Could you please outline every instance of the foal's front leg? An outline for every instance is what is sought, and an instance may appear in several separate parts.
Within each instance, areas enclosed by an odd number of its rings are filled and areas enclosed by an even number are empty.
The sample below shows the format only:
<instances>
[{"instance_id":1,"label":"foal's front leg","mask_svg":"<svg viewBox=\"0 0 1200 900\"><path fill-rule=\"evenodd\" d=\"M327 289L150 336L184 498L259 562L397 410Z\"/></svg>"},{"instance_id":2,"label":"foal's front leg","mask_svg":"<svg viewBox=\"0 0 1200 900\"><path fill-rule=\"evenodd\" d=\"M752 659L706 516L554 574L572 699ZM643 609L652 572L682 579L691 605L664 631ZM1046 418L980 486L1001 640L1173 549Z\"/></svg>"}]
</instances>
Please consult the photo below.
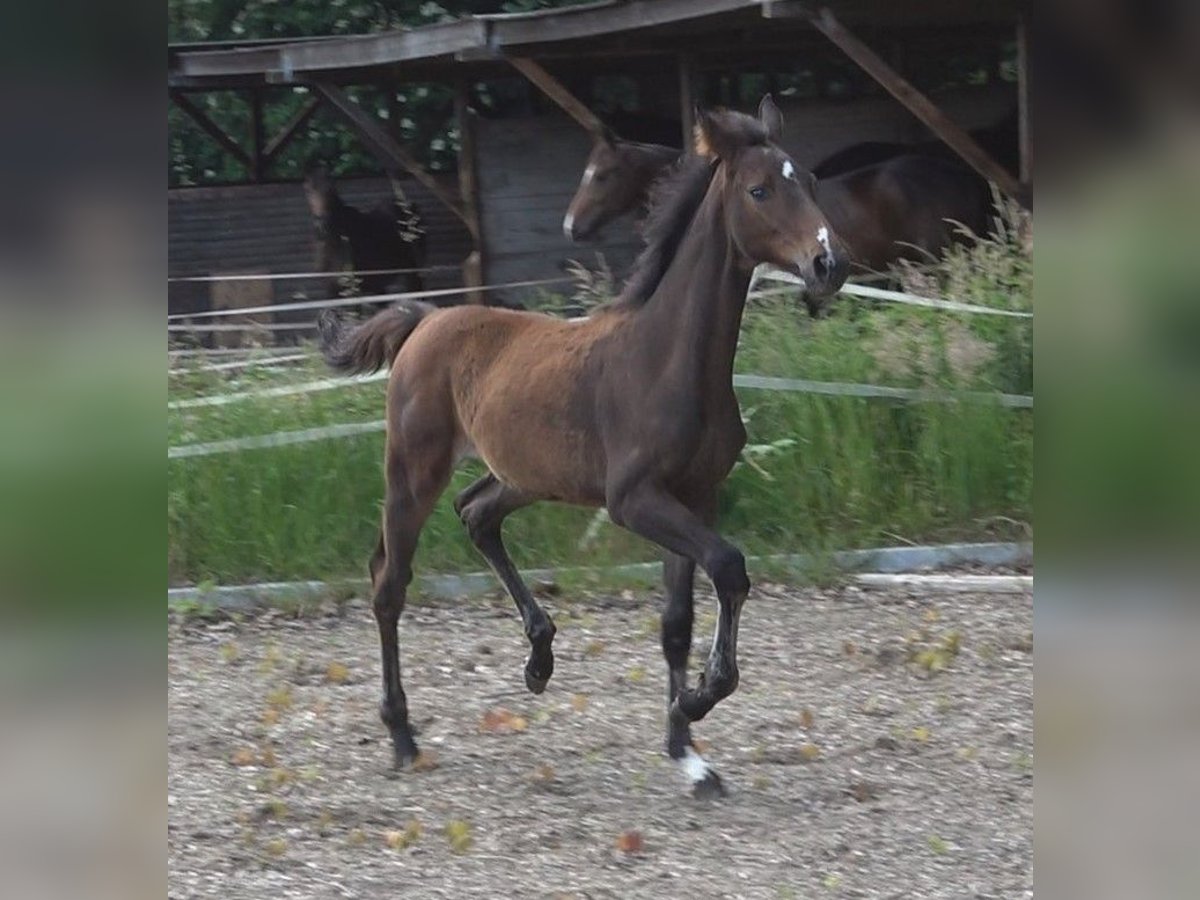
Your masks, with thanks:
<instances>
[{"instance_id":1,"label":"foal's front leg","mask_svg":"<svg viewBox=\"0 0 1200 900\"><path fill-rule=\"evenodd\" d=\"M554 662L552 644L556 629L551 619L533 598L504 547L501 535L502 522L507 515L531 503L532 499L504 485L489 474L469 485L456 499L454 505L473 542L502 581L518 608L532 650L525 666L525 678L528 689L537 695L543 692L553 672Z\"/></svg>"},{"instance_id":2,"label":"foal's front leg","mask_svg":"<svg viewBox=\"0 0 1200 900\"><path fill-rule=\"evenodd\" d=\"M692 639L694 616L693 596L695 563L689 558L668 552L663 563L666 599L662 615L661 632L662 649L669 671L667 741L666 747L668 755L680 768L697 797L715 797L724 795L724 788L716 772L700 754L693 743L689 722L685 717L670 714L677 697L687 688L688 673L687 668Z\"/></svg>"},{"instance_id":3,"label":"foal's front leg","mask_svg":"<svg viewBox=\"0 0 1200 900\"><path fill-rule=\"evenodd\" d=\"M656 543L675 554L686 557L702 566L710 578L718 595L719 613L713 643L705 669L694 690L681 683L671 702L670 715L679 729L703 718L716 704L736 689L739 677L736 657L738 621L750 586L742 553L723 539L694 512L671 495L657 487L642 484L610 498L609 513L616 523Z\"/></svg>"}]
</instances>

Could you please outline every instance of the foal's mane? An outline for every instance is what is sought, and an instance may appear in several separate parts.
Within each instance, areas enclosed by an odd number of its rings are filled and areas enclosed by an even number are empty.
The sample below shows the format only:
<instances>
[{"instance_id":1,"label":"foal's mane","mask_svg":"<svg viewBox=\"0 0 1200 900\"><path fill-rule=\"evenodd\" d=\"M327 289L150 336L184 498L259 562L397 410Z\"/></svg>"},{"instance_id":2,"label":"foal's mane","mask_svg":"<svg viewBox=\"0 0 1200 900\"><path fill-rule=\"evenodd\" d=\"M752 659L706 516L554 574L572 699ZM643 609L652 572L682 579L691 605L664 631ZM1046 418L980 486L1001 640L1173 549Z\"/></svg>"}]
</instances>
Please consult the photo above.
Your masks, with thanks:
<instances>
[{"instance_id":1,"label":"foal's mane","mask_svg":"<svg viewBox=\"0 0 1200 900\"><path fill-rule=\"evenodd\" d=\"M677 249L707 190L715 171L715 160L688 153L672 166L669 172L651 187L648 217L643 227L643 235L646 245L635 261L632 272L621 293L613 302L613 306L635 307L643 305L654 292L674 257Z\"/></svg>"},{"instance_id":2,"label":"foal's mane","mask_svg":"<svg viewBox=\"0 0 1200 900\"><path fill-rule=\"evenodd\" d=\"M696 152L688 152L676 162L665 176L653 185L650 192L649 213L642 230L646 245L635 261L632 272L621 293L612 303L612 307L637 307L645 304L657 288L674 258L679 246L705 195L715 173L718 161L709 147L704 132L697 127ZM768 143L766 131L756 118L724 110L711 114L712 121L721 128L725 139L742 147Z\"/></svg>"}]
</instances>

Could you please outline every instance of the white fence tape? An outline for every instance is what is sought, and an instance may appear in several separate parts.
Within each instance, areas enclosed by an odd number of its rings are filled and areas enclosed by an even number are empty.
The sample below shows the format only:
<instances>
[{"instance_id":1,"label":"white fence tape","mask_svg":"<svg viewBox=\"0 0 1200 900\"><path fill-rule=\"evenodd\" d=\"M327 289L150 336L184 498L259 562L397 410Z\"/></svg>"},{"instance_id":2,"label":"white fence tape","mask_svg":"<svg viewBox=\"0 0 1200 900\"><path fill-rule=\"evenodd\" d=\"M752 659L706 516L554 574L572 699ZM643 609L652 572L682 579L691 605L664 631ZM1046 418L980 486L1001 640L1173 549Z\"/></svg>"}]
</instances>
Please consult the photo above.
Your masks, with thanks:
<instances>
[{"instance_id":1,"label":"white fence tape","mask_svg":"<svg viewBox=\"0 0 1200 900\"><path fill-rule=\"evenodd\" d=\"M264 435L251 436L211 442L186 444L168 448L168 460L229 453L243 450L270 448L383 431L387 428L385 419L370 422L342 424L287 432L277 432Z\"/></svg>"},{"instance_id":2,"label":"white fence tape","mask_svg":"<svg viewBox=\"0 0 1200 900\"><path fill-rule=\"evenodd\" d=\"M251 322L241 323L168 323L167 328L168 333L217 332L268 331L266 332L313 330L317 327L315 321L310 322L286 323Z\"/></svg>"},{"instance_id":3,"label":"white fence tape","mask_svg":"<svg viewBox=\"0 0 1200 900\"><path fill-rule=\"evenodd\" d=\"M960 400L980 402L995 402L1005 407L1033 408L1033 396L985 392L954 392L942 389L920 389L771 377L751 374L734 374L733 386L743 388L869 398L883 398L922 402L954 402ZM387 370L354 378L329 378L295 384L218 395L204 396L168 402L168 410L223 406L247 400L297 395L342 388L385 380L390 376Z\"/></svg>"},{"instance_id":4,"label":"white fence tape","mask_svg":"<svg viewBox=\"0 0 1200 900\"><path fill-rule=\"evenodd\" d=\"M304 394L347 387L386 380L391 372L386 370L369 375L353 378L330 378L296 384L219 395L203 396L168 402L167 409L172 410L222 406L250 399L279 397Z\"/></svg>"},{"instance_id":5,"label":"white fence tape","mask_svg":"<svg viewBox=\"0 0 1200 900\"><path fill-rule=\"evenodd\" d=\"M189 366L176 368L168 370L168 375L194 374L200 372L225 371L238 369L289 363L313 359L312 354L308 353L286 355L271 355L221 363Z\"/></svg>"},{"instance_id":6,"label":"white fence tape","mask_svg":"<svg viewBox=\"0 0 1200 900\"><path fill-rule=\"evenodd\" d=\"M460 272L462 267L448 264L416 268L404 268L345 271L269 273L185 276L167 278L168 283L200 283L289 280L392 275L449 271Z\"/></svg>"},{"instance_id":7,"label":"white fence tape","mask_svg":"<svg viewBox=\"0 0 1200 900\"><path fill-rule=\"evenodd\" d=\"M953 402L964 399L981 402L996 402L1003 406L1032 408L1034 398L1027 396L977 392L956 394L944 391L892 388L871 385L823 382L775 378L753 375L734 375L734 385L742 388L799 392L837 396L896 399L920 402ZM357 435L384 430L386 424L383 419L371 422L343 424L202 443L186 444L168 448L168 459L186 458L281 446ZM388 377L386 373L378 373L370 378L357 380L337 379L210 397L174 402L194 406L216 406L256 397L284 396L314 390L323 390L347 386ZM187 406L169 404L169 408L179 409Z\"/></svg>"},{"instance_id":8,"label":"white fence tape","mask_svg":"<svg viewBox=\"0 0 1200 900\"><path fill-rule=\"evenodd\" d=\"M516 288L541 286L571 282L572 278L564 276L556 278L531 280L470 287L435 289L419 291L393 293L265 305L257 307L220 309L168 315L168 321L256 314L380 304L404 300L445 297ZM174 330L189 330L186 326Z\"/></svg>"},{"instance_id":9,"label":"white fence tape","mask_svg":"<svg viewBox=\"0 0 1200 900\"><path fill-rule=\"evenodd\" d=\"M849 383L825 382L751 375L735 375L732 380L735 387L781 391L792 391L816 394L870 398L885 398L921 402L954 402L961 400L980 402L994 402L1007 407L1033 408L1033 396L985 392L955 392L939 389L905 388Z\"/></svg>"},{"instance_id":10,"label":"white fence tape","mask_svg":"<svg viewBox=\"0 0 1200 900\"><path fill-rule=\"evenodd\" d=\"M840 293L871 299L883 300L908 305L974 314L1003 316L1018 318L1032 318L1033 314L1028 312L989 307L947 300L929 298L847 282L843 286ZM761 271L756 271L751 287L752 292L759 281L768 280L788 283L801 287L805 286L803 279L782 270L765 268ZM760 290L757 295L762 296L779 292L784 289Z\"/></svg>"}]
</instances>

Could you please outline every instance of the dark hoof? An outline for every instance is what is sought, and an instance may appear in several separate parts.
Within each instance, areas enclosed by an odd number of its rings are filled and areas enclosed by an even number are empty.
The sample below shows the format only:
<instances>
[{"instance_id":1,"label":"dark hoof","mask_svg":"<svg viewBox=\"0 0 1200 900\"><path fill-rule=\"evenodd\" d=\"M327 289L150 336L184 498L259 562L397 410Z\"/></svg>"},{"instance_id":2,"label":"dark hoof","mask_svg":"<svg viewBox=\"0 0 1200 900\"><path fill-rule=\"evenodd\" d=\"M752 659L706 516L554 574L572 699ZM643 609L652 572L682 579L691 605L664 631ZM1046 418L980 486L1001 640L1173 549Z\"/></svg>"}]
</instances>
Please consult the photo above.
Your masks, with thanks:
<instances>
[{"instance_id":1,"label":"dark hoof","mask_svg":"<svg viewBox=\"0 0 1200 900\"><path fill-rule=\"evenodd\" d=\"M418 750L414 746L412 749L403 751L397 750L394 754L394 769L397 771L406 771L411 769L419 756Z\"/></svg>"},{"instance_id":2,"label":"dark hoof","mask_svg":"<svg viewBox=\"0 0 1200 900\"><path fill-rule=\"evenodd\" d=\"M710 769L702 780L693 783L692 791L694 799L701 800L710 800L719 799L728 795L720 778L715 771Z\"/></svg>"},{"instance_id":3,"label":"dark hoof","mask_svg":"<svg viewBox=\"0 0 1200 900\"><path fill-rule=\"evenodd\" d=\"M526 673L526 687L535 694L539 694L546 689L546 685L551 683L549 678L534 678L533 674L527 668Z\"/></svg>"},{"instance_id":4,"label":"dark hoof","mask_svg":"<svg viewBox=\"0 0 1200 900\"><path fill-rule=\"evenodd\" d=\"M401 735L393 735L392 746L394 767L396 771L410 770L420 755L417 746L408 733Z\"/></svg>"},{"instance_id":5,"label":"dark hoof","mask_svg":"<svg viewBox=\"0 0 1200 900\"><path fill-rule=\"evenodd\" d=\"M550 677L540 678L532 673L529 668L525 668L525 680L528 690L536 695L541 694L545 691Z\"/></svg>"},{"instance_id":6,"label":"dark hoof","mask_svg":"<svg viewBox=\"0 0 1200 900\"><path fill-rule=\"evenodd\" d=\"M547 652L544 658L535 661L532 657L526 662L524 671L527 688L534 694L539 694L543 693L552 675L554 666L553 656Z\"/></svg>"}]
</instances>

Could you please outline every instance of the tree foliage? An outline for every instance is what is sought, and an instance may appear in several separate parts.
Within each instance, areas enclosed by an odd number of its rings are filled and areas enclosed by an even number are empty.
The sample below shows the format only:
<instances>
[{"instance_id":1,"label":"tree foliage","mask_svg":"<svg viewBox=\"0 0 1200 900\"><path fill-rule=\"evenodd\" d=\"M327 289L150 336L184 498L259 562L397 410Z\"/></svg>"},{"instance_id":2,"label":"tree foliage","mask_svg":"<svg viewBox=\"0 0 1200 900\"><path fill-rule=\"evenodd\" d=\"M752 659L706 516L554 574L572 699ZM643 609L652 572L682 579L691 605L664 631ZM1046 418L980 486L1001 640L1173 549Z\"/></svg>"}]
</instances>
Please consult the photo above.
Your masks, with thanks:
<instances>
[{"instance_id":1,"label":"tree foliage","mask_svg":"<svg viewBox=\"0 0 1200 900\"><path fill-rule=\"evenodd\" d=\"M168 40L172 43L213 42L371 33L451 21L467 15L518 11L571 4L580 0L458 0L441 3L424 0L168 0ZM451 171L455 165L459 139L454 123L452 90L437 84L401 83L350 88L351 95L383 121L394 111L398 121L388 125L413 155L432 171ZM379 165L345 126L323 108L280 154L266 174L268 179L300 178L309 161L323 160L335 176L379 172ZM173 186L249 181L252 173L219 146L173 103L168 110L168 181ZM193 100L244 149L253 147L251 101L247 91L216 91L193 95ZM264 137L269 141L307 101L307 89L282 87L263 89ZM395 93L389 110L388 91Z\"/></svg>"}]
</instances>

